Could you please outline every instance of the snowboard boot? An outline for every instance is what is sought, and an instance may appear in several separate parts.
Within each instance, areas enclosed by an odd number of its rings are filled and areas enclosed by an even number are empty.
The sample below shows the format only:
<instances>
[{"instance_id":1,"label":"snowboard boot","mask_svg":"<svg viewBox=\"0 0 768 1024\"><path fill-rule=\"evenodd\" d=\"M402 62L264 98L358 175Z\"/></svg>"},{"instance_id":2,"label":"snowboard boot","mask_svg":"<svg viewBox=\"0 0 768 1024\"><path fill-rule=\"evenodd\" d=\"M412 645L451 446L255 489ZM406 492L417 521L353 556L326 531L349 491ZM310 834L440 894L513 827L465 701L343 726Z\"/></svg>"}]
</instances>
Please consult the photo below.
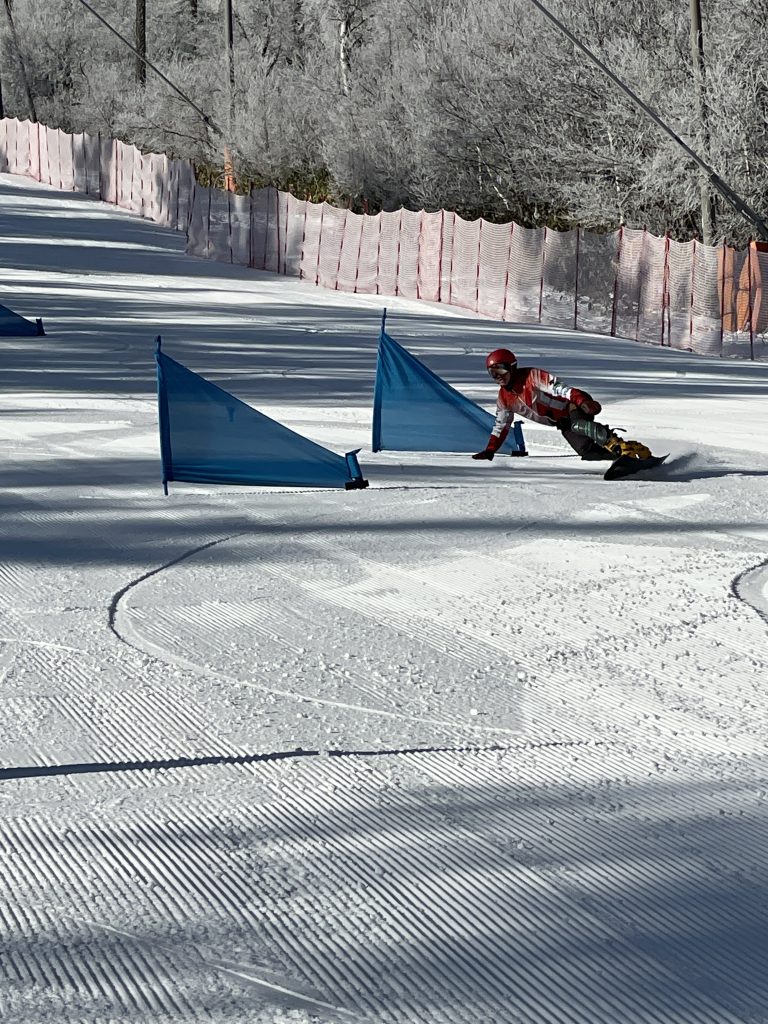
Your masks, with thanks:
<instances>
[{"instance_id":1,"label":"snowboard boot","mask_svg":"<svg viewBox=\"0 0 768 1024\"><path fill-rule=\"evenodd\" d=\"M593 443L592 454L586 456L573 440L569 442L583 457L596 458L595 449L601 449L607 454L602 457L611 458L615 460L624 456L643 460L651 455L650 449L639 442L622 440L613 429L590 418L575 417L571 419L567 426L559 427L567 438L569 434L578 435L579 440L585 438Z\"/></svg>"},{"instance_id":2,"label":"snowboard boot","mask_svg":"<svg viewBox=\"0 0 768 1024\"><path fill-rule=\"evenodd\" d=\"M604 447L613 455L617 458L624 456L639 459L646 459L652 456L649 448L640 442L621 439L614 431L609 429L607 439L604 443Z\"/></svg>"}]
</instances>

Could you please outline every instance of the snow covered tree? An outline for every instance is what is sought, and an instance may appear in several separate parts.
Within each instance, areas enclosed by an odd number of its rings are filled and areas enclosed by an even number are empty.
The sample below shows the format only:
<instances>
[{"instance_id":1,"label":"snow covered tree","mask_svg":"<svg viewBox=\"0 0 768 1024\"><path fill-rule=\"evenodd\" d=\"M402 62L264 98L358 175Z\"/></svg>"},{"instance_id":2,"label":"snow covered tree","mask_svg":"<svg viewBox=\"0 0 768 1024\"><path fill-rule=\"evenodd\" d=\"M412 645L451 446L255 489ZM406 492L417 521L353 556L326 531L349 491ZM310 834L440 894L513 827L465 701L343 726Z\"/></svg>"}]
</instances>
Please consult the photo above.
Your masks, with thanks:
<instances>
[{"instance_id":1,"label":"snow covered tree","mask_svg":"<svg viewBox=\"0 0 768 1024\"><path fill-rule=\"evenodd\" d=\"M701 231L701 180L696 165L527 0L260 0L233 0L234 112L227 140L212 137L200 116L148 69L144 88L132 84L136 57L76 0L2 0L3 99L8 115L39 118L63 129L111 133L141 146L220 165L225 140L241 176L373 208L451 208L464 215L565 227L611 228L623 223L686 237ZM765 48L768 41L768 0L703 0L706 125L695 89L688 7L650 0L618 5L612 0L547 0L551 10L758 211L768 190ZM220 0L154 0L146 5L148 57L221 126L229 125L229 81ZM753 232L747 221L716 196L717 224L729 238L741 243ZM133 39L135 8L90 1L128 39Z\"/></svg>"}]
</instances>

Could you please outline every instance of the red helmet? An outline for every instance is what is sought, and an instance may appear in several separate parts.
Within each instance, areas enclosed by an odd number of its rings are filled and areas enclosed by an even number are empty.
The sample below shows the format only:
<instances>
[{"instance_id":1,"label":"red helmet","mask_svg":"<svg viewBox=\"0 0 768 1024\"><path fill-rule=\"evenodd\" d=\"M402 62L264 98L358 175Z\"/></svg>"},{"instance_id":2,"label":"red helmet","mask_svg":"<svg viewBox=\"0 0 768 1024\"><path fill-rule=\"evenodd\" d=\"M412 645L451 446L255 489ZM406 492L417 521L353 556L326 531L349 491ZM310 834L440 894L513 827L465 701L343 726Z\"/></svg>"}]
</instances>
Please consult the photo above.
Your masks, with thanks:
<instances>
[{"instance_id":1,"label":"red helmet","mask_svg":"<svg viewBox=\"0 0 768 1024\"><path fill-rule=\"evenodd\" d=\"M498 368L502 368L511 372L516 368L517 364L516 356L509 349L497 349L490 353L486 359L486 367L489 374L493 376L493 369Z\"/></svg>"}]
</instances>

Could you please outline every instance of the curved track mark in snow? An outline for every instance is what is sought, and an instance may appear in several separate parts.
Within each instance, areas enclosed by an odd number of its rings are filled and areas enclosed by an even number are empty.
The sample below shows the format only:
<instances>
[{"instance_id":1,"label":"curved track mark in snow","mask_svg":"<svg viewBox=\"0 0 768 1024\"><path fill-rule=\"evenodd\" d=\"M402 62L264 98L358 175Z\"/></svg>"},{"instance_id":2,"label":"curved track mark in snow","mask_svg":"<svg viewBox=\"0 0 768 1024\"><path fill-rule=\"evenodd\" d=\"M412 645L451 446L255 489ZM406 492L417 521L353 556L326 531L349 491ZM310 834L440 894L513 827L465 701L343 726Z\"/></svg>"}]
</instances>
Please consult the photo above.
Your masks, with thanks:
<instances>
[{"instance_id":1,"label":"curved track mark in snow","mask_svg":"<svg viewBox=\"0 0 768 1024\"><path fill-rule=\"evenodd\" d=\"M768 562L764 562L745 571L732 582L731 589L735 596L754 609L763 620L768 624Z\"/></svg>"},{"instance_id":2,"label":"curved track mark in snow","mask_svg":"<svg viewBox=\"0 0 768 1024\"><path fill-rule=\"evenodd\" d=\"M111 599L108 608L108 626L121 642L134 646L121 634L116 625L116 618L120 602L129 591L148 579L176 565L201 552L242 535L243 534L233 534L225 537L216 539L188 550L175 558L135 578L114 594Z\"/></svg>"},{"instance_id":3,"label":"curved track mark in snow","mask_svg":"<svg viewBox=\"0 0 768 1024\"><path fill-rule=\"evenodd\" d=\"M108 605L108 627L121 642L144 655L148 655L163 663L185 668L192 672L238 685L251 687L274 695L287 697L294 700L311 703L324 707L337 707L398 720L454 728L456 723L448 720L408 714L303 694L298 692L280 689L265 684L226 675L201 666L195 662L175 655L170 656L167 650L141 636L128 637L129 628L119 628L118 620L122 599L132 590L145 581L183 562L204 551L244 535L245 531L220 538L195 547L132 580L113 595ZM471 729L478 734L496 734L519 735L521 730L508 728L475 725Z\"/></svg>"}]
</instances>

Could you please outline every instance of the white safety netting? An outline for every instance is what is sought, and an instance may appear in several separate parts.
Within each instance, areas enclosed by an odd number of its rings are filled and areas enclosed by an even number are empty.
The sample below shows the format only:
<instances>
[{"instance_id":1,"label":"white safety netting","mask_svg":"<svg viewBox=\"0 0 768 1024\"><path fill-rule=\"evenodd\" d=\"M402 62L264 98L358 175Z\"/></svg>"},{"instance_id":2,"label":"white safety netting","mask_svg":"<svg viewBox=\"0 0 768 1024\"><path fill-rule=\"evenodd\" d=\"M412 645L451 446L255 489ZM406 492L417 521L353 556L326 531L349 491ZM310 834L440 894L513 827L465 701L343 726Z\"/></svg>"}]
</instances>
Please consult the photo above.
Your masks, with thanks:
<instances>
[{"instance_id":1,"label":"white safety netting","mask_svg":"<svg viewBox=\"0 0 768 1024\"><path fill-rule=\"evenodd\" d=\"M509 272L506 290L506 305L504 319L526 322L540 322L543 305L543 281L544 229L528 228L513 224L509 257Z\"/></svg>"},{"instance_id":2,"label":"white safety netting","mask_svg":"<svg viewBox=\"0 0 768 1024\"><path fill-rule=\"evenodd\" d=\"M691 322L691 347L693 351L708 355L719 355L722 351L721 273L718 273L721 263L718 249L693 242L693 272Z\"/></svg>"},{"instance_id":3,"label":"white safety netting","mask_svg":"<svg viewBox=\"0 0 768 1024\"><path fill-rule=\"evenodd\" d=\"M477 283L478 311L494 319L505 319L506 311L506 293L509 277L509 258L512 230L512 224L495 224L481 219L479 235L479 259L482 270Z\"/></svg>"},{"instance_id":4,"label":"white safety netting","mask_svg":"<svg viewBox=\"0 0 768 1024\"><path fill-rule=\"evenodd\" d=\"M0 170L33 178L59 189L91 195L174 229L186 231L195 189L194 169L189 161L171 160L163 154L143 154L136 148L115 140L79 133L71 134L36 123L11 119L0 119ZM212 250L209 246L208 256L218 255Z\"/></svg>"},{"instance_id":5,"label":"white safety netting","mask_svg":"<svg viewBox=\"0 0 768 1024\"><path fill-rule=\"evenodd\" d=\"M243 195L196 185L192 163L146 153L118 141L80 133L72 135L31 122L4 118L0 122L0 171L29 176L58 188L92 195L187 234L187 251L194 255L303 278L322 287L353 293L396 295L456 305L495 319L594 331L701 353L756 358L768 356L768 243L753 243L744 251L678 241L627 228L605 234L575 230L564 232L477 220L467 222L454 213L399 210L371 216L299 199L270 187Z\"/></svg>"},{"instance_id":6,"label":"white safety netting","mask_svg":"<svg viewBox=\"0 0 768 1024\"><path fill-rule=\"evenodd\" d=\"M679 242L669 239L667 249L666 300L663 319L665 330L665 344L670 347L682 350L691 350L692 346L691 302L693 281L693 242Z\"/></svg>"},{"instance_id":7,"label":"white safety netting","mask_svg":"<svg viewBox=\"0 0 768 1024\"><path fill-rule=\"evenodd\" d=\"M346 210L342 243L340 249L336 288L348 292L355 292L357 285L357 273L364 217Z\"/></svg>"},{"instance_id":8,"label":"white safety netting","mask_svg":"<svg viewBox=\"0 0 768 1024\"><path fill-rule=\"evenodd\" d=\"M617 271L617 257L620 232L600 233L578 231L577 264L575 277L577 318L577 328L611 334Z\"/></svg>"},{"instance_id":9,"label":"white safety netting","mask_svg":"<svg viewBox=\"0 0 768 1024\"><path fill-rule=\"evenodd\" d=\"M643 230L623 229L620 234L620 241L617 259L616 287L614 296L613 333L619 336L637 340L639 336L640 304L643 286L643 242L644 234Z\"/></svg>"},{"instance_id":10,"label":"white safety netting","mask_svg":"<svg viewBox=\"0 0 768 1024\"><path fill-rule=\"evenodd\" d=\"M417 281L418 297L426 301L441 302L442 246L442 227L444 214L441 210L433 213L422 212L420 222L419 247L419 255L417 273Z\"/></svg>"},{"instance_id":11,"label":"white safety netting","mask_svg":"<svg viewBox=\"0 0 768 1024\"><path fill-rule=\"evenodd\" d=\"M543 323L568 329L578 328L577 289L576 285L577 279L579 233L575 230L564 232L560 232L544 229L542 257L541 319Z\"/></svg>"},{"instance_id":12,"label":"white safety netting","mask_svg":"<svg viewBox=\"0 0 768 1024\"><path fill-rule=\"evenodd\" d=\"M324 203L321 210L322 238L323 244L319 246L317 265L317 285L332 290L337 288L345 231L347 212Z\"/></svg>"}]
</instances>

